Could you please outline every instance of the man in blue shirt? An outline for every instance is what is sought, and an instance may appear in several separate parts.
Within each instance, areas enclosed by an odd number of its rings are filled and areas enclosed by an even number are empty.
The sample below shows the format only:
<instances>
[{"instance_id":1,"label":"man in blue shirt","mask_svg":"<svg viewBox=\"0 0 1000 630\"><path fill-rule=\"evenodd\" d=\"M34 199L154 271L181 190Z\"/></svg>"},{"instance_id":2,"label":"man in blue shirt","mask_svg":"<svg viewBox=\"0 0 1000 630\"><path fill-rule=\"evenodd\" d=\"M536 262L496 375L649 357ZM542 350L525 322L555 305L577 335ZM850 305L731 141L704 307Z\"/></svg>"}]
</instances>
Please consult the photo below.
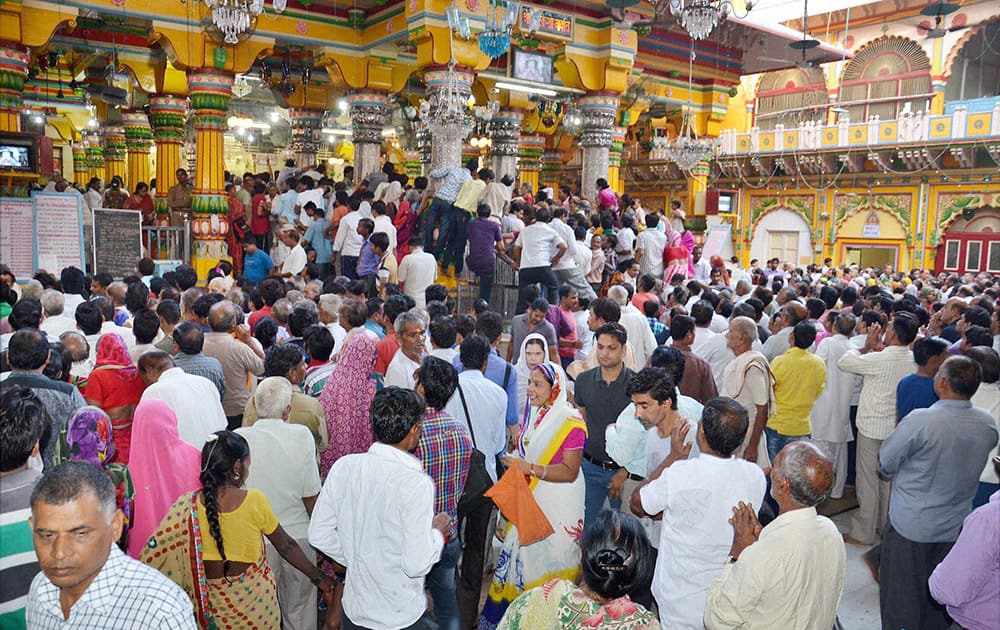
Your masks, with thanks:
<instances>
[{"instance_id":1,"label":"man in blue shirt","mask_svg":"<svg viewBox=\"0 0 1000 630\"><path fill-rule=\"evenodd\" d=\"M274 266L273 262L269 255L258 248L256 242L255 238L252 234L244 237L242 244L244 255L244 260L243 277L258 285L269 273Z\"/></svg>"},{"instance_id":2,"label":"man in blue shirt","mask_svg":"<svg viewBox=\"0 0 1000 630\"><path fill-rule=\"evenodd\" d=\"M305 233L303 241L311 245L316 254L315 261L319 268L319 279L325 281L329 274L333 253L332 242L324 235L330 223L325 217L325 210L317 206L311 201L306 203L306 209L311 210L314 220Z\"/></svg>"},{"instance_id":3,"label":"man in blue shirt","mask_svg":"<svg viewBox=\"0 0 1000 630\"><path fill-rule=\"evenodd\" d=\"M278 196L278 201L272 209L272 214L278 217L280 221L283 218L286 224L294 226L295 222L298 218L295 212L295 207L298 195L297 190L298 181L296 177L292 176L285 180L286 191Z\"/></svg>"},{"instance_id":4,"label":"man in blue shirt","mask_svg":"<svg viewBox=\"0 0 1000 630\"><path fill-rule=\"evenodd\" d=\"M357 277L366 282L367 290L369 295L374 295L375 278L380 264L380 257L376 254L372 248L370 238L374 230L374 220L367 218L361 218L358 224L357 232L364 240L361 249L357 264Z\"/></svg>"},{"instance_id":5,"label":"man in blue shirt","mask_svg":"<svg viewBox=\"0 0 1000 630\"><path fill-rule=\"evenodd\" d=\"M913 357L918 366L917 372L903 378L897 386L896 398L897 422L902 421L912 410L927 408L937 402L938 397L934 389L934 378L940 366L948 356L948 342L941 337L922 337L913 344Z\"/></svg>"},{"instance_id":6,"label":"man in blue shirt","mask_svg":"<svg viewBox=\"0 0 1000 630\"><path fill-rule=\"evenodd\" d=\"M511 436L512 443L516 440L519 432L520 416L517 407L517 374L512 365L501 357L497 349L497 345L502 335L504 322L501 314L487 310L476 319L476 334L484 336L490 343L491 347L484 375L486 379L500 386L507 395L507 405L505 421ZM461 373L463 369L459 356L453 360L453 364Z\"/></svg>"}]
</instances>

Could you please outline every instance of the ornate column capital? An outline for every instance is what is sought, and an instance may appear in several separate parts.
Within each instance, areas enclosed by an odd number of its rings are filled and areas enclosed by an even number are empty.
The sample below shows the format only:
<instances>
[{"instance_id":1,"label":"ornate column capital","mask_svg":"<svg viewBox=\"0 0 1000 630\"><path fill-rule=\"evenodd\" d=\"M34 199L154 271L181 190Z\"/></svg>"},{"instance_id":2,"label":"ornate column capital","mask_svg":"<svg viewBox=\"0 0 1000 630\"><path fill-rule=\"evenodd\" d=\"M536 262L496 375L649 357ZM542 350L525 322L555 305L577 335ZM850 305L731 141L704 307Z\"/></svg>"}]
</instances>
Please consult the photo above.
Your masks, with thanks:
<instances>
[{"instance_id":1,"label":"ornate column capital","mask_svg":"<svg viewBox=\"0 0 1000 630\"><path fill-rule=\"evenodd\" d=\"M227 119L225 115L232 95L232 89L234 78L233 74L207 69L188 72L188 80L191 105L194 112L194 125L196 130L211 131L225 131L227 127Z\"/></svg>"},{"instance_id":2,"label":"ornate column capital","mask_svg":"<svg viewBox=\"0 0 1000 630\"><path fill-rule=\"evenodd\" d=\"M523 110L506 108L501 110L494 115L489 124L489 130L492 141L491 154L495 156L517 156L519 152L519 146L521 135L521 127L523 119Z\"/></svg>"},{"instance_id":3,"label":"ornate column capital","mask_svg":"<svg viewBox=\"0 0 1000 630\"><path fill-rule=\"evenodd\" d=\"M383 138L382 133L389 103L389 95L385 92L369 90L352 92L347 97L347 101L350 107L350 114L352 121L353 142L365 144L381 144Z\"/></svg>"},{"instance_id":4,"label":"ornate column capital","mask_svg":"<svg viewBox=\"0 0 1000 630\"><path fill-rule=\"evenodd\" d=\"M300 154L310 154L314 156L319 152L321 141L321 132L323 120L325 114L324 110L301 108L291 108L289 112L291 127L291 148L293 152Z\"/></svg>"},{"instance_id":5,"label":"ornate column capital","mask_svg":"<svg viewBox=\"0 0 1000 630\"><path fill-rule=\"evenodd\" d=\"M521 170L539 171L541 168L541 163L545 148L545 137L541 135L526 135L521 137L519 147L520 166Z\"/></svg>"},{"instance_id":6,"label":"ornate column capital","mask_svg":"<svg viewBox=\"0 0 1000 630\"><path fill-rule=\"evenodd\" d=\"M24 87L27 77L30 60L29 54L18 47L0 45L0 130L9 131L19 131Z\"/></svg>"},{"instance_id":7,"label":"ornate column capital","mask_svg":"<svg viewBox=\"0 0 1000 630\"><path fill-rule=\"evenodd\" d=\"M148 153L152 145L153 133L147 115L142 110L132 110L123 112L122 116L126 148L130 152L141 152Z\"/></svg>"},{"instance_id":8,"label":"ornate column capital","mask_svg":"<svg viewBox=\"0 0 1000 630\"><path fill-rule=\"evenodd\" d=\"M619 99L617 95L590 95L579 99L578 104L581 116L580 137L580 146L585 147L597 147L610 148L613 138L613 127L616 119Z\"/></svg>"},{"instance_id":9,"label":"ornate column capital","mask_svg":"<svg viewBox=\"0 0 1000 630\"><path fill-rule=\"evenodd\" d=\"M103 133L103 155L106 160L121 161L125 160L127 149L125 131L123 127L119 126L109 126L104 128Z\"/></svg>"},{"instance_id":10,"label":"ornate column capital","mask_svg":"<svg viewBox=\"0 0 1000 630\"><path fill-rule=\"evenodd\" d=\"M187 117L189 104L187 98L170 95L160 95L149 98L150 112L150 119L153 137L157 143L183 143L185 122Z\"/></svg>"}]
</instances>

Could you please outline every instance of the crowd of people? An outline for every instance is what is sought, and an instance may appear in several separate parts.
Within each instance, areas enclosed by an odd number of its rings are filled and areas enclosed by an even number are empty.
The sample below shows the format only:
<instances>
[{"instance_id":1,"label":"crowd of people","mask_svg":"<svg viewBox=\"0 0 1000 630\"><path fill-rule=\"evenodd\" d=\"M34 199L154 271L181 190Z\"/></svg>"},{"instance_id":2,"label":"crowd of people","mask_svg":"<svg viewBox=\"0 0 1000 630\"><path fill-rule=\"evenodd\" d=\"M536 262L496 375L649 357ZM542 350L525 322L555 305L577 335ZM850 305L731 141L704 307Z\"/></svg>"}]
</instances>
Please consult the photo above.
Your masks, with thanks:
<instances>
[{"instance_id":1,"label":"crowd of people","mask_svg":"<svg viewBox=\"0 0 1000 630\"><path fill-rule=\"evenodd\" d=\"M882 628L996 628L1000 620L998 426L1000 415L1000 281L994 277L823 265L705 259L677 204L660 214L599 182L593 202L561 190L516 189L486 169L446 167L410 183L391 164L359 181L332 182L321 167L229 182L233 256L200 279L188 264L158 275L150 258L121 280L71 267L21 280L0 267L0 505L3 551L0 626L39 628L318 628L616 628L835 628L844 587L847 544L860 544L879 587ZM489 304L498 259L518 270L519 306L510 321ZM459 312L440 276L462 276L466 264L481 291L472 312ZM853 495L859 507L844 534L816 508ZM179 171L171 207L182 217L185 173Z\"/></svg>"}]
</instances>

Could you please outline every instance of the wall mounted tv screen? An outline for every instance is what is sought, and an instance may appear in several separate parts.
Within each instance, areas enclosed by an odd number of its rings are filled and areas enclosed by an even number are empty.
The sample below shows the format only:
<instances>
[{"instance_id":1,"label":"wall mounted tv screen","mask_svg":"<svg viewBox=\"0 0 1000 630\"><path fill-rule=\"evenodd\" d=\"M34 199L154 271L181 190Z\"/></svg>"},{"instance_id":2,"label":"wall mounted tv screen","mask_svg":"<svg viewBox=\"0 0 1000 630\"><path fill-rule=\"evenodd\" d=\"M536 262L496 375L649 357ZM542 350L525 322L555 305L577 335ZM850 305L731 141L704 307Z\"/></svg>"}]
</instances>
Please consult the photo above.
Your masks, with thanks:
<instances>
[{"instance_id":1,"label":"wall mounted tv screen","mask_svg":"<svg viewBox=\"0 0 1000 630\"><path fill-rule=\"evenodd\" d=\"M515 50L513 56L513 78L533 82L551 85L553 77L553 59L545 54L527 52L520 50Z\"/></svg>"}]
</instances>

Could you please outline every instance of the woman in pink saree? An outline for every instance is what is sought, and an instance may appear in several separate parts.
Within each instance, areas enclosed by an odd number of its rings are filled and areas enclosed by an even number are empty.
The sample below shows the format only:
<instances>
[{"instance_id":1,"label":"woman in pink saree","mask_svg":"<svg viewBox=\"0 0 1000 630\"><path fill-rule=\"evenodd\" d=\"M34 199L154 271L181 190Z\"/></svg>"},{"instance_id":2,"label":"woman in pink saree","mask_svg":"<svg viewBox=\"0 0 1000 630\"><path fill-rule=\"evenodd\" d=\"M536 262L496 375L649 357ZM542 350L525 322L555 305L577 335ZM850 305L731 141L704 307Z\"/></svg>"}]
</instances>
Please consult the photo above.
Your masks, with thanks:
<instances>
[{"instance_id":1,"label":"woman in pink saree","mask_svg":"<svg viewBox=\"0 0 1000 630\"><path fill-rule=\"evenodd\" d=\"M671 278L676 274L680 274L686 277L691 277L689 270L690 250L683 245L682 236L668 225L666 228L667 244L663 254L664 264L664 279L665 285L669 285ZM686 230L684 234L689 234Z\"/></svg>"},{"instance_id":2,"label":"woman in pink saree","mask_svg":"<svg viewBox=\"0 0 1000 630\"><path fill-rule=\"evenodd\" d=\"M369 413L372 400L376 391L376 382L373 372L376 355L376 341L371 335L357 334L349 337L319 397L319 401L324 411L329 432L329 447L321 453L320 462L321 478L325 478L332 465L341 457L349 454L366 452L373 442Z\"/></svg>"},{"instance_id":3,"label":"woman in pink saree","mask_svg":"<svg viewBox=\"0 0 1000 630\"><path fill-rule=\"evenodd\" d=\"M127 554L138 559L147 542L178 497L200 488L201 453L199 449L181 440L178 435L176 417L173 411L165 402L155 399L148 399L140 402L135 410L133 422L132 445L132 455L129 467L132 477L135 494L133 502L133 524L128 541Z\"/></svg>"}]
</instances>

